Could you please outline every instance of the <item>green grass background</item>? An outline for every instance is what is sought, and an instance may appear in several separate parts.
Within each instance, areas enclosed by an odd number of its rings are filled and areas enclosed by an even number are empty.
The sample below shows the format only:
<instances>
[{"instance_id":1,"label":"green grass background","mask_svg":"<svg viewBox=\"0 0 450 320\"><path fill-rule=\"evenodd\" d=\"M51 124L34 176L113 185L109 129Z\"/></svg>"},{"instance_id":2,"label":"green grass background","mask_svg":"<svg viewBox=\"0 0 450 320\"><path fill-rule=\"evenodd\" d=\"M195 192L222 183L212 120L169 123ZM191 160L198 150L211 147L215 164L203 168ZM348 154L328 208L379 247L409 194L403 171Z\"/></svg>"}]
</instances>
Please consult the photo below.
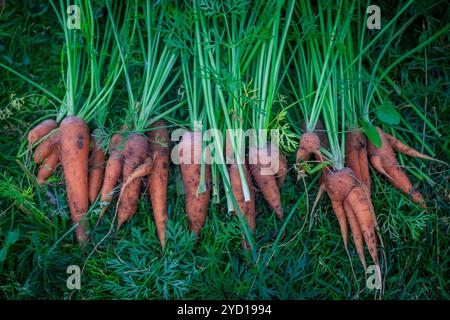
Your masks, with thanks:
<instances>
[{"instance_id":1,"label":"green grass background","mask_svg":"<svg viewBox=\"0 0 450 320\"><path fill-rule=\"evenodd\" d=\"M112 210L102 225L95 230L94 241L84 253L75 243L70 221L61 169L42 190L35 183L35 170L24 142L29 129L44 118L51 117L58 107L27 83L0 68L0 299L48 298L53 299L175 299L449 299L449 205L448 166L400 157L400 161L418 189L424 194L430 208L427 214L372 170L374 185L373 200L383 241L382 266L385 287L383 292L367 289L365 275L352 245L350 262L344 250L337 222L326 197L321 200L315 215L308 213L318 189L313 179L298 180L295 170L291 168L282 196L286 216L290 216L284 238L275 244L275 237L280 225L259 194L256 239L258 250L256 256L247 255L241 245L241 235L237 219L227 213L224 203L212 204L199 243L187 232L180 172L175 166L170 167L168 248L163 256L158 240L147 193L143 193L138 212L120 231L115 242L108 234ZM0 17L0 61L13 67L62 97L60 63L61 33L53 12L46 1L7 1ZM406 95L416 103L443 135L437 137L423 123L393 92L392 97L407 122L442 160L449 162L449 39L448 34L404 62L390 74ZM408 11L408 15L421 10L421 17L390 49L387 61L413 47L422 39L449 22L446 2L417 1ZM66 286L68 265L79 265L82 269L81 290L70 291ZM113 101L108 128L120 121L122 102L119 94ZM384 20L392 12L391 3L380 4ZM411 136L403 124L394 128L407 139ZM417 140L409 139L408 143L421 150ZM98 212L97 208L92 211L92 222ZM289 162L293 163L295 155L289 154Z\"/></svg>"}]
</instances>

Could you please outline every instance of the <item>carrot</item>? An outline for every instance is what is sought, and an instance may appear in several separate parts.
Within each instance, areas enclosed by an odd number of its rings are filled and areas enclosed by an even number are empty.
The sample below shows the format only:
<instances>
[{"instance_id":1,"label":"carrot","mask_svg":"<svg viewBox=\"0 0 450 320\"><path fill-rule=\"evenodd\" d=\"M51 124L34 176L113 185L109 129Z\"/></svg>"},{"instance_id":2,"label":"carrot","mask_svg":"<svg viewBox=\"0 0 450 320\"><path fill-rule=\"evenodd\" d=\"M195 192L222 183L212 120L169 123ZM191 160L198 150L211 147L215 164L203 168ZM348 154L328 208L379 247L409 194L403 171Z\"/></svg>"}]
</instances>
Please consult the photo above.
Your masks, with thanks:
<instances>
[{"instance_id":1,"label":"carrot","mask_svg":"<svg viewBox=\"0 0 450 320\"><path fill-rule=\"evenodd\" d=\"M57 150L55 150L50 153L47 158L45 158L39 169L37 177L37 181L40 187L41 186L42 186L54 172L56 168L59 163L59 154Z\"/></svg>"},{"instance_id":2,"label":"carrot","mask_svg":"<svg viewBox=\"0 0 450 320\"><path fill-rule=\"evenodd\" d=\"M244 220L248 225L251 234L253 234L256 226L256 222L255 220L256 216L255 203L255 199L253 187L251 179L246 165L242 164L246 179L247 184L249 188L250 197L249 201L245 201L244 195L242 187L242 183L237 163L230 164L228 169L230 178L230 182L232 191L238 205L239 210L243 216ZM238 215L238 211L236 207L234 212L237 217ZM244 240L244 247L248 247Z\"/></svg>"},{"instance_id":3,"label":"carrot","mask_svg":"<svg viewBox=\"0 0 450 320\"><path fill-rule=\"evenodd\" d=\"M414 158L419 158L427 160L439 162L443 164L448 164L445 162L434 158L424 154L403 143L393 136L385 132L384 133L384 134L389 142L389 143L393 149L399 152Z\"/></svg>"},{"instance_id":4,"label":"carrot","mask_svg":"<svg viewBox=\"0 0 450 320\"><path fill-rule=\"evenodd\" d=\"M355 174L356 178L364 184L367 188L370 193L371 183L369 172L367 153L367 141L365 135L359 130L352 130L354 131L347 132L345 138L346 139L345 143L346 147L345 152L345 156L346 162L348 167L352 169Z\"/></svg>"},{"instance_id":5,"label":"carrot","mask_svg":"<svg viewBox=\"0 0 450 320\"><path fill-rule=\"evenodd\" d=\"M363 246L363 236L356 216L351 205L347 200L343 202L345 214L349 223L352 235L356 250L358 254L360 260L365 270L367 269Z\"/></svg>"},{"instance_id":6,"label":"carrot","mask_svg":"<svg viewBox=\"0 0 450 320\"><path fill-rule=\"evenodd\" d=\"M299 144L299 148L296 155L296 160L297 162L305 160L308 157L312 154L314 154L317 160L318 159L322 159L322 155L320 151L321 142L320 141L318 134L313 132L314 133L305 133L301 136Z\"/></svg>"},{"instance_id":7,"label":"carrot","mask_svg":"<svg viewBox=\"0 0 450 320\"><path fill-rule=\"evenodd\" d=\"M283 214L281 202L281 197L276 175L273 167L274 165L271 156L271 152L274 147L271 143L266 146L261 148L252 145L249 149L249 164L251 173L269 206L274 210L278 218L282 221L283 219Z\"/></svg>"},{"instance_id":8,"label":"carrot","mask_svg":"<svg viewBox=\"0 0 450 320\"><path fill-rule=\"evenodd\" d=\"M122 134L113 134L111 141L111 152L109 157L107 163L105 170L104 179L101 191L101 202L106 203L102 208L97 225L101 220L103 215L112 199L112 194L114 189L121 174L123 165L123 150L121 149L123 145L122 142Z\"/></svg>"},{"instance_id":9,"label":"carrot","mask_svg":"<svg viewBox=\"0 0 450 320\"><path fill-rule=\"evenodd\" d=\"M329 144L328 139L326 135L325 130L321 121L318 119L313 134L305 134L301 136L299 149L296 156L296 162L302 161L306 162L310 161L311 156L314 155L315 160L320 163L324 160L320 151L320 147L327 147ZM318 179L319 185L319 190L313 205L311 212L315 212L314 211L322 195L326 191L325 182L326 168L322 168ZM301 127L303 132L307 132L306 126L306 122L303 120L301 123Z\"/></svg>"},{"instance_id":10,"label":"carrot","mask_svg":"<svg viewBox=\"0 0 450 320\"><path fill-rule=\"evenodd\" d=\"M325 188L329 197L331 201L332 206L337 218L340 228L341 235L343 240L345 249L347 250L348 237L347 234L347 221L346 214L344 209L343 202L350 191L355 185L354 178L350 169L344 169L338 172L328 172L323 176Z\"/></svg>"},{"instance_id":11,"label":"carrot","mask_svg":"<svg viewBox=\"0 0 450 320\"><path fill-rule=\"evenodd\" d=\"M169 169L170 145L170 140L165 121L161 120L152 125L154 128L158 128L147 133L149 140L150 152L153 163L153 169L149 175L149 186L148 191L151 201L158 235L163 251L165 247L165 238L166 224L168 219L167 204L167 192Z\"/></svg>"},{"instance_id":12,"label":"carrot","mask_svg":"<svg viewBox=\"0 0 450 320\"><path fill-rule=\"evenodd\" d=\"M316 123L316 125L314 131L318 136L321 143L321 146L325 147L329 145L329 143L325 128L324 127L322 122L321 122L319 118ZM302 120L300 126L302 131L306 133L307 132L306 123L304 120Z\"/></svg>"},{"instance_id":13,"label":"carrot","mask_svg":"<svg viewBox=\"0 0 450 320\"><path fill-rule=\"evenodd\" d=\"M206 186L205 192L198 193L198 189L200 184L201 173L202 145L202 133L197 131L192 132L186 132L182 137L180 144L180 155L183 160L180 165L185 192L185 207L189 221L189 229L198 235L205 222L210 198L211 182L210 183L211 177L210 165L204 164L205 171L204 178Z\"/></svg>"},{"instance_id":14,"label":"carrot","mask_svg":"<svg viewBox=\"0 0 450 320\"><path fill-rule=\"evenodd\" d=\"M362 264L366 269L366 264L362 244L363 237L374 262L378 265L377 249L376 245L375 230L376 223L374 210L369 196L366 191L364 186L355 176L354 172L350 168L346 167L329 173L325 177L325 185L333 207L339 222L341 230L341 234L344 240L344 246L346 246L346 236L347 238L346 226L344 227L343 211L345 212L346 220L350 225L356 248Z\"/></svg>"},{"instance_id":15,"label":"carrot","mask_svg":"<svg viewBox=\"0 0 450 320\"><path fill-rule=\"evenodd\" d=\"M337 219L339 224L341 234L344 244L346 251L348 250L348 230L346 213L344 209L342 201L333 201L332 199L331 203Z\"/></svg>"},{"instance_id":16,"label":"carrot","mask_svg":"<svg viewBox=\"0 0 450 320\"><path fill-rule=\"evenodd\" d=\"M47 139L43 140L36 148L34 154L34 161L35 163L39 163L49 156L50 153L57 148L57 146L59 142L59 133L55 133L50 135Z\"/></svg>"},{"instance_id":17,"label":"carrot","mask_svg":"<svg viewBox=\"0 0 450 320\"><path fill-rule=\"evenodd\" d=\"M329 196L332 201L344 201L348 194L357 184L353 171L350 168L346 167L342 169L337 171L328 172L325 177L325 185Z\"/></svg>"},{"instance_id":18,"label":"carrot","mask_svg":"<svg viewBox=\"0 0 450 320\"><path fill-rule=\"evenodd\" d=\"M283 187L287 175L288 169L287 159L286 159L285 155L280 152L279 155L279 168L275 174L277 181L278 187L281 188Z\"/></svg>"},{"instance_id":19,"label":"carrot","mask_svg":"<svg viewBox=\"0 0 450 320\"><path fill-rule=\"evenodd\" d=\"M372 212L373 208L371 202L363 188L361 186L357 186L352 189L345 200L345 205L351 207L352 210L357 219L360 228L372 259L377 266L379 263L377 253L377 248L375 232L375 222L373 221L374 213Z\"/></svg>"},{"instance_id":20,"label":"carrot","mask_svg":"<svg viewBox=\"0 0 450 320\"><path fill-rule=\"evenodd\" d=\"M98 146L95 138L92 138L92 158L90 163L89 180L89 200L91 204L96 200L100 190L105 170L105 158L106 156L103 150L101 150Z\"/></svg>"},{"instance_id":21,"label":"carrot","mask_svg":"<svg viewBox=\"0 0 450 320\"><path fill-rule=\"evenodd\" d=\"M382 130L377 127L377 130L382 140L382 144L380 148L376 148L369 140L368 147L368 153L372 164L378 172L386 176L397 189L411 196L412 201L419 204L424 208L426 207L422 194L414 189L409 179L399 166L391 146L388 139Z\"/></svg>"},{"instance_id":22,"label":"carrot","mask_svg":"<svg viewBox=\"0 0 450 320\"><path fill-rule=\"evenodd\" d=\"M303 161L308 161L311 155L315 155L316 161L322 161L323 159L320 149L321 146L325 147L328 146L328 139L325 133L325 130L321 121L318 120L315 127L314 132L307 132L306 127L306 122L304 121L301 122L301 127L304 133L300 138L299 147L296 156L296 162Z\"/></svg>"},{"instance_id":23,"label":"carrot","mask_svg":"<svg viewBox=\"0 0 450 320\"><path fill-rule=\"evenodd\" d=\"M134 215L137 209L141 185L141 179L133 179L127 182L127 178L133 178L133 172L142 164L143 164L148 155L148 144L147 140L143 135L137 134L130 134L127 139L124 151L124 157L122 173L122 178L124 182L124 186L121 190L121 196L117 206L118 218L117 231L123 223Z\"/></svg>"},{"instance_id":24,"label":"carrot","mask_svg":"<svg viewBox=\"0 0 450 320\"><path fill-rule=\"evenodd\" d=\"M44 121L32 129L28 134L27 139L30 145L33 145L36 141L40 139L58 127L58 126L55 120L53 120L49 119Z\"/></svg>"},{"instance_id":25,"label":"carrot","mask_svg":"<svg viewBox=\"0 0 450 320\"><path fill-rule=\"evenodd\" d=\"M60 152L61 162L63 167L66 184L68 201L70 209L72 220L74 224L78 224L88 211L89 204L88 193L88 169L89 143L90 137L88 128L84 121L80 117L69 116L62 121L60 127ZM87 224L85 220L76 227L76 237L79 242L84 243L87 239Z\"/></svg>"}]
</instances>

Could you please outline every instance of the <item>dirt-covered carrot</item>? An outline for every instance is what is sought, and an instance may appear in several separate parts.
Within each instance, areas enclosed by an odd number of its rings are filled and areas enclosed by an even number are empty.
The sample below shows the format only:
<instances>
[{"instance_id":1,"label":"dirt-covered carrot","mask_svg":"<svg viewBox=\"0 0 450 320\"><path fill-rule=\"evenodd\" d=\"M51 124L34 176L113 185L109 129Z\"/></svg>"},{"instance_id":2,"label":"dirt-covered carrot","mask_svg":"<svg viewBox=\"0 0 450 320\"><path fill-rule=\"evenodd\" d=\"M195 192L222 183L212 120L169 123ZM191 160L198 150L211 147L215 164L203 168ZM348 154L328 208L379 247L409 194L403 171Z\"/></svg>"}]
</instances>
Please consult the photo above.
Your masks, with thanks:
<instances>
[{"instance_id":1,"label":"dirt-covered carrot","mask_svg":"<svg viewBox=\"0 0 450 320\"><path fill-rule=\"evenodd\" d=\"M148 140L142 135L133 133L128 135L124 150L122 176L123 181L126 182L127 180L140 165L143 164L148 155ZM123 223L134 215L137 210L138 202L142 183L141 179L134 179L121 189L121 198L118 202L118 207L117 211L118 215L117 231Z\"/></svg>"},{"instance_id":2,"label":"dirt-covered carrot","mask_svg":"<svg viewBox=\"0 0 450 320\"><path fill-rule=\"evenodd\" d=\"M61 162L63 167L66 185L68 201L70 209L72 220L74 224L80 223L76 229L76 235L77 239L80 243L84 243L87 239L87 221L79 222L88 211L89 206L88 191L88 169L89 147L90 138L89 129L82 118L72 116L68 116L62 121L60 127L60 152Z\"/></svg>"},{"instance_id":3,"label":"dirt-covered carrot","mask_svg":"<svg viewBox=\"0 0 450 320\"><path fill-rule=\"evenodd\" d=\"M384 133L392 148L396 151L402 153L411 157L434 161L446 164L446 162L440 160L424 154L403 143L393 136L385 132Z\"/></svg>"},{"instance_id":4,"label":"dirt-covered carrot","mask_svg":"<svg viewBox=\"0 0 450 320\"><path fill-rule=\"evenodd\" d=\"M350 226L357 251L364 268L366 268L366 264L362 246L362 239L363 237L375 264L378 264L378 260L375 233L376 222L372 204L369 196L365 189L365 187L356 177L354 172L350 168L346 167L345 168L327 173L325 177L325 184L327 192L330 198L341 228L341 233L344 240L344 245L346 245L346 228L343 227L344 222L342 209L344 210L346 218Z\"/></svg>"},{"instance_id":5,"label":"dirt-covered carrot","mask_svg":"<svg viewBox=\"0 0 450 320\"><path fill-rule=\"evenodd\" d=\"M336 201L331 201L332 206L339 224L340 230L344 245L345 249L348 250L348 229L346 213L343 206L343 202L335 200Z\"/></svg>"},{"instance_id":6,"label":"dirt-covered carrot","mask_svg":"<svg viewBox=\"0 0 450 320\"><path fill-rule=\"evenodd\" d=\"M348 238L347 215L344 208L344 201L347 195L354 186L354 180L352 176L350 170L344 170L340 173L332 172L327 172L324 176L324 182L325 188L329 197L331 201L332 207L334 211L340 227L340 230L346 252L348 245Z\"/></svg>"},{"instance_id":7,"label":"dirt-covered carrot","mask_svg":"<svg viewBox=\"0 0 450 320\"><path fill-rule=\"evenodd\" d=\"M325 178L325 183L329 196L332 201L344 201L348 194L357 184L353 171L349 168L345 168L336 171L328 172Z\"/></svg>"},{"instance_id":8,"label":"dirt-covered carrot","mask_svg":"<svg viewBox=\"0 0 450 320\"><path fill-rule=\"evenodd\" d=\"M45 136L53 130L57 128L58 126L57 122L54 120L50 119L44 121L32 129L28 134L27 139L30 145L32 145L38 140L44 137Z\"/></svg>"},{"instance_id":9,"label":"dirt-covered carrot","mask_svg":"<svg viewBox=\"0 0 450 320\"><path fill-rule=\"evenodd\" d=\"M116 231L116 235L121 225L133 215L137 209L137 204L139 193L139 188L137 198L134 194L128 199L124 199L127 201L123 207L122 205L123 197L126 191L129 191L128 188L129 185L136 182L140 182L141 178L150 174L153 166L153 162L151 158L147 157L143 162L143 163L136 167L123 183L119 194L118 201L118 209L123 211L118 213L118 222ZM135 208L133 212L129 211L128 207L129 208ZM132 203L129 201L134 201L135 198L136 204L134 202Z\"/></svg>"},{"instance_id":10,"label":"dirt-covered carrot","mask_svg":"<svg viewBox=\"0 0 450 320\"><path fill-rule=\"evenodd\" d=\"M380 148L378 148L369 141L368 144L368 154L372 164L376 170L387 177L397 189L411 196L412 201L420 205L426 209L426 205L422 196L418 191L414 189L409 179L399 166L390 143L383 131L377 127L377 131L381 138L382 144Z\"/></svg>"},{"instance_id":11,"label":"dirt-covered carrot","mask_svg":"<svg viewBox=\"0 0 450 320\"><path fill-rule=\"evenodd\" d=\"M255 201L255 197L253 185L249 172L246 165L242 164L246 180L249 190L250 197L249 201L245 201L245 199L243 191L241 178L239 172L238 163L231 163L228 168L230 180L231 188L239 209L242 215L250 230L251 234L253 234L256 227L256 218ZM244 246L247 250L248 245L244 239ZM234 212L237 217L238 215L237 208L235 208Z\"/></svg>"},{"instance_id":12,"label":"dirt-covered carrot","mask_svg":"<svg viewBox=\"0 0 450 320\"><path fill-rule=\"evenodd\" d=\"M90 164L89 175L89 200L91 204L96 200L100 190L105 170L105 158L106 156L104 151L98 147L96 140L93 136L92 139L92 152Z\"/></svg>"},{"instance_id":13,"label":"dirt-covered carrot","mask_svg":"<svg viewBox=\"0 0 450 320\"><path fill-rule=\"evenodd\" d=\"M169 171L170 145L170 139L168 131L166 127L167 125L165 121L161 120L154 123L152 128L157 128L148 132L150 154L153 162L153 169L149 175L149 183L148 192L150 197L159 240L163 249L165 248L165 240L166 224L168 219L167 204L167 191Z\"/></svg>"},{"instance_id":14,"label":"dirt-covered carrot","mask_svg":"<svg viewBox=\"0 0 450 320\"><path fill-rule=\"evenodd\" d=\"M322 159L322 155L320 151L321 142L318 134L314 132L307 132L302 135L300 139L299 146L296 156L296 162L303 161L313 154L315 155L316 159Z\"/></svg>"},{"instance_id":15,"label":"dirt-covered carrot","mask_svg":"<svg viewBox=\"0 0 450 320\"><path fill-rule=\"evenodd\" d=\"M58 150L54 150L45 158L40 167L38 173L37 177L37 181L40 186L44 184L53 173L56 169L56 168L59 163L59 152Z\"/></svg>"},{"instance_id":16,"label":"dirt-covered carrot","mask_svg":"<svg viewBox=\"0 0 450 320\"><path fill-rule=\"evenodd\" d=\"M279 188L283 188L282 187L284 184L287 174L288 170L288 166L286 156L280 152L279 155L279 168L275 175L277 179L277 183Z\"/></svg>"},{"instance_id":17,"label":"dirt-covered carrot","mask_svg":"<svg viewBox=\"0 0 450 320\"><path fill-rule=\"evenodd\" d=\"M204 177L205 187L203 192L198 191L201 182L202 142L202 133L198 131L187 132L182 136L179 148L182 159L180 166L185 193L185 207L188 217L190 226L189 229L198 235L205 222L207 214L210 197L211 183L211 172L210 165L204 164Z\"/></svg>"},{"instance_id":18,"label":"dirt-covered carrot","mask_svg":"<svg viewBox=\"0 0 450 320\"><path fill-rule=\"evenodd\" d=\"M111 150L110 156L109 156L105 170L104 179L101 191L101 202L105 203L99 216L99 223L101 220L103 215L112 199L112 194L119 178L122 172L123 162L123 138L121 134L114 134L112 137L110 146Z\"/></svg>"},{"instance_id":19,"label":"dirt-covered carrot","mask_svg":"<svg viewBox=\"0 0 450 320\"><path fill-rule=\"evenodd\" d=\"M356 178L362 182L367 188L370 193L371 183L369 172L368 160L367 155L367 141L365 135L359 130L353 130L346 133L345 140L345 148L346 146L345 155L345 160L348 167L352 169L355 174Z\"/></svg>"},{"instance_id":20,"label":"dirt-covered carrot","mask_svg":"<svg viewBox=\"0 0 450 320\"><path fill-rule=\"evenodd\" d=\"M251 174L254 179L256 184L262 193L264 198L280 220L283 220L283 214L280 191L277 180L276 173L279 167L279 156L277 157L275 152L280 152L277 147L272 144L269 144L264 147L250 146L249 151L249 165ZM278 160L278 164L274 163Z\"/></svg>"},{"instance_id":21,"label":"dirt-covered carrot","mask_svg":"<svg viewBox=\"0 0 450 320\"><path fill-rule=\"evenodd\" d=\"M35 163L39 163L41 162L51 154L54 150L58 148L59 138L59 133L57 132L52 134L48 137L48 138L42 141L36 148L34 152L34 161Z\"/></svg>"},{"instance_id":22,"label":"dirt-covered carrot","mask_svg":"<svg viewBox=\"0 0 450 320\"><path fill-rule=\"evenodd\" d=\"M347 200L343 202L344 209L344 213L348 222L350 226L352 236L355 246L357 252L360 260L364 268L367 269L367 266L364 253L363 242L363 237L359 223L351 205Z\"/></svg>"},{"instance_id":23,"label":"dirt-covered carrot","mask_svg":"<svg viewBox=\"0 0 450 320\"><path fill-rule=\"evenodd\" d=\"M373 219L374 215L373 211L373 207L367 194L365 190L360 185L354 187L349 193L346 198L344 202L345 206L350 207L357 219L361 231L370 254L374 263L377 265L379 264L377 253L377 246L375 230L375 222Z\"/></svg>"}]
</instances>

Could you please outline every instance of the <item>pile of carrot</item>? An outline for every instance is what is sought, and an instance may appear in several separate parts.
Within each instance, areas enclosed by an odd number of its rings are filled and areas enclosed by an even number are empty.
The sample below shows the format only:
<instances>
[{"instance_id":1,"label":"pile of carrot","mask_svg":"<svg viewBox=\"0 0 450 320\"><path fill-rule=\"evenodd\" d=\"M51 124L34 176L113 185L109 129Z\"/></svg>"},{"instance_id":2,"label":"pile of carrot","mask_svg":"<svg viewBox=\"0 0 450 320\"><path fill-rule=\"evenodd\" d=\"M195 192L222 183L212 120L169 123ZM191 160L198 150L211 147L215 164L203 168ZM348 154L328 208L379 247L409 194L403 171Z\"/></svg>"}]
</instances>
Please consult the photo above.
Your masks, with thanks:
<instances>
[{"instance_id":1,"label":"pile of carrot","mask_svg":"<svg viewBox=\"0 0 450 320\"><path fill-rule=\"evenodd\" d=\"M106 204L102 208L102 213L99 218L100 219L111 201L118 179L123 178L117 202L117 232L123 223L130 219L137 211L144 176L148 179L148 190L151 201L159 239L163 248L165 247L165 228L167 220L167 187L168 183L170 144L169 137L165 122L161 120L154 123L154 129L143 135L133 133L129 134L123 131L113 137L111 152L105 169L100 201Z\"/></svg>"},{"instance_id":2,"label":"pile of carrot","mask_svg":"<svg viewBox=\"0 0 450 320\"><path fill-rule=\"evenodd\" d=\"M352 51L342 60L334 43L312 39L297 48L288 31L291 17L302 12L313 13L315 4L309 1L303 3L287 0L277 4L263 1L261 5L245 4L247 18L263 32L267 21L267 34L246 47L244 57L238 55L228 46L216 48L210 44L222 37L216 19L210 27L212 17L196 5L180 4L180 14L186 12L186 22L163 9L153 16L153 5L131 1L126 4L115 3L115 8L107 0L109 25L117 43L114 70L108 84L115 83L123 73L129 99L124 125L106 140L94 134L95 125L89 110L82 115L73 112L58 120L45 120L29 131L27 141L33 152L33 160L37 167L37 184L42 188L61 164L67 193L67 201L77 241L85 245L90 238L89 220L100 224L107 214L117 220L116 232L138 212L142 194L146 194L150 201L158 238L163 250L167 247L167 227L169 219L168 187L173 145L168 123L190 128L185 131L176 147L183 186L187 227L199 240L214 194L219 200L226 198L228 210L244 220L243 229L250 231L244 237L244 246L248 250L256 234L257 216L265 205L281 223L287 223L282 191L290 172L285 149L275 141L250 146L222 167L210 163L212 155L205 148L205 127L223 131L232 127L271 129L278 87L285 85L285 75L295 70L298 83L289 78L292 87L301 86L300 94L295 94L302 115L289 122L300 138L292 166L302 164L320 165L318 182L320 186L319 195L326 192L337 220L345 249L349 253L349 229L362 266L367 268L364 252L365 245L375 265L379 265L376 211L371 199L377 191L370 174L379 174L426 211L426 198L415 187L398 162L395 152L419 159L439 161L412 148L374 124L377 120L354 106L350 108L336 97L345 97L338 84L358 60ZM132 50L122 43L121 37L136 37L143 51L140 77L135 76ZM191 26L181 33L192 37L174 49L169 44L179 41L163 28L168 21ZM346 31L352 21L344 16L332 17L334 8L327 13L332 19L320 27ZM286 13L286 19L262 21L250 13L254 6L260 12L277 10L279 17ZM219 154L236 155L227 136L222 142L215 141ZM301 58L293 59L294 69L283 58L285 42L291 50ZM187 90L175 99L165 97L174 89L180 74L184 75L179 91ZM339 30L335 38L353 48L351 34ZM237 28L237 13L230 19L233 30L228 36L232 38L238 31L247 28L246 23ZM223 80L229 73L238 78L239 89ZM246 79L256 79L252 94L243 89ZM202 130L194 130L194 123L202 119L208 119ZM225 197L220 198L219 175L224 182ZM86 214L97 209L99 213L94 219ZM353 4L341 4L350 11L356 10ZM181 108L187 101L188 115ZM225 70L216 70L221 64L229 67ZM239 67L227 66L232 59ZM146 20L143 24L138 13L142 13ZM369 127L374 129L370 135L364 129ZM304 75L314 73L313 81ZM125 8L127 12L121 16L118 12ZM127 27L117 28L122 22ZM262 198L266 204L257 203Z\"/></svg>"}]
</instances>

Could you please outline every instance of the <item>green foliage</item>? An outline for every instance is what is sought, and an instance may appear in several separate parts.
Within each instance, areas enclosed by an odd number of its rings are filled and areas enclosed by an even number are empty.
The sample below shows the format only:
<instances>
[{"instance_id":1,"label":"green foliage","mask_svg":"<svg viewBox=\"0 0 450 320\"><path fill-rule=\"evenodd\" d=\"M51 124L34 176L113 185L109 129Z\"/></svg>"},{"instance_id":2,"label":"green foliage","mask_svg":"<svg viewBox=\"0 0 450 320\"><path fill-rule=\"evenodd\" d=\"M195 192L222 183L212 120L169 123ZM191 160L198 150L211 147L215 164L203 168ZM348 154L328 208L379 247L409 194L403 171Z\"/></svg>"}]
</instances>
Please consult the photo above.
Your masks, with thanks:
<instances>
[{"instance_id":1,"label":"green foliage","mask_svg":"<svg viewBox=\"0 0 450 320\"><path fill-rule=\"evenodd\" d=\"M382 144L382 142L381 138L376 129L376 127L369 123L368 123L362 127L362 129L365 134L372 143L378 148L380 148Z\"/></svg>"},{"instance_id":2,"label":"green foliage","mask_svg":"<svg viewBox=\"0 0 450 320\"><path fill-rule=\"evenodd\" d=\"M377 108L374 111L378 119L383 122L390 125L399 125L401 116L400 115L394 107L390 104L383 104L385 105L381 105Z\"/></svg>"}]
</instances>

